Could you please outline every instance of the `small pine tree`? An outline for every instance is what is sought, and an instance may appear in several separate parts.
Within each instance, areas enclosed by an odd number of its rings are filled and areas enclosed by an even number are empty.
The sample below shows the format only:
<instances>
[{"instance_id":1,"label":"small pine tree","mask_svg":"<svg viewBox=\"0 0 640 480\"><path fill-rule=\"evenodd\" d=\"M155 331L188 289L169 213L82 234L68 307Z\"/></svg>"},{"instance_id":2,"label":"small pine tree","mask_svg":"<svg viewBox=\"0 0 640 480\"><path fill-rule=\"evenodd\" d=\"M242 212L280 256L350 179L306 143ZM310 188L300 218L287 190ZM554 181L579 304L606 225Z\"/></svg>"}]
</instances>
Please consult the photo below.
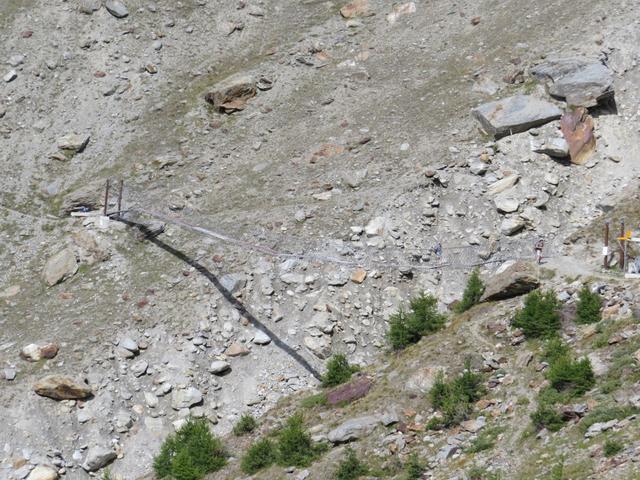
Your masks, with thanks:
<instances>
[{"instance_id":1,"label":"small pine tree","mask_svg":"<svg viewBox=\"0 0 640 480\"><path fill-rule=\"evenodd\" d=\"M552 387L558 391L568 391L573 395L577 396L581 395L590 389L595 385L595 377L589 358L583 358L574 362L568 354L555 360L551 365L548 371L547 375Z\"/></svg>"},{"instance_id":2,"label":"small pine tree","mask_svg":"<svg viewBox=\"0 0 640 480\"><path fill-rule=\"evenodd\" d=\"M349 381L353 373L359 371L358 367L350 365L345 355L343 354L335 354L327 363L327 370L322 379L322 387L331 387L339 385Z\"/></svg>"},{"instance_id":3,"label":"small pine tree","mask_svg":"<svg viewBox=\"0 0 640 480\"><path fill-rule=\"evenodd\" d=\"M592 292L590 288L586 285L579 291L579 300L577 304L576 317L576 322L580 324L598 323L601 319L601 314L602 300L600 296L597 292Z\"/></svg>"},{"instance_id":4,"label":"small pine tree","mask_svg":"<svg viewBox=\"0 0 640 480\"><path fill-rule=\"evenodd\" d=\"M431 295L423 294L410 300L410 311L406 311L401 308L396 314L392 315L389 321L390 326L387 337L391 345L394 350L399 350L404 348L411 344L417 343L423 336L433 333L441 329L444 325L446 321L446 316L438 312L437 305L437 299Z\"/></svg>"},{"instance_id":5,"label":"small pine tree","mask_svg":"<svg viewBox=\"0 0 640 480\"><path fill-rule=\"evenodd\" d=\"M534 291L526 296L524 308L517 312L512 323L514 327L520 328L528 338L549 337L555 334L560 328L559 302L554 291L550 291L543 293L539 291Z\"/></svg>"},{"instance_id":6,"label":"small pine tree","mask_svg":"<svg viewBox=\"0 0 640 480\"><path fill-rule=\"evenodd\" d=\"M422 478L422 475L426 469L426 467L419 459L416 453L412 453L409 457L404 467L404 476L403 480L418 480Z\"/></svg>"},{"instance_id":7,"label":"small pine tree","mask_svg":"<svg viewBox=\"0 0 640 480\"><path fill-rule=\"evenodd\" d=\"M288 466L305 467L309 465L316 455L316 451L311 438L304 428L304 423L302 415L296 414L288 419L284 428L279 432L278 439L278 463L283 466Z\"/></svg>"},{"instance_id":8,"label":"small pine tree","mask_svg":"<svg viewBox=\"0 0 640 480\"><path fill-rule=\"evenodd\" d=\"M456 313L462 313L468 310L478 303L484 292L485 286L480 277L479 270L477 267L472 272L468 279L462 300L456 305L455 309Z\"/></svg>"},{"instance_id":9,"label":"small pine tree","mask_svg":"<svg viewBox=\"0 0 640 480\"><path fill-rule=\"evenodd\" d=\"M177 480L198 480L208 473L216 471L223 467L226 462L226 454L222 442L212 435L205 419L191 419L174 434L169 436L162 445L159 453L154 459L154 469L158 478L173 477Z\"/></svg>"},{"instance_id":10,"label":"small pine tree","mask_svg":"<svg viewBox=\"0 0 640 480\"><path fill-rule=\"evenodd\" d=\"M277 452L275 444L270 439L263 439L251 445L241 460L241 470L247 474L253 474L264 468L271 466L277 459Z\"/></svg>"}]
</instances>

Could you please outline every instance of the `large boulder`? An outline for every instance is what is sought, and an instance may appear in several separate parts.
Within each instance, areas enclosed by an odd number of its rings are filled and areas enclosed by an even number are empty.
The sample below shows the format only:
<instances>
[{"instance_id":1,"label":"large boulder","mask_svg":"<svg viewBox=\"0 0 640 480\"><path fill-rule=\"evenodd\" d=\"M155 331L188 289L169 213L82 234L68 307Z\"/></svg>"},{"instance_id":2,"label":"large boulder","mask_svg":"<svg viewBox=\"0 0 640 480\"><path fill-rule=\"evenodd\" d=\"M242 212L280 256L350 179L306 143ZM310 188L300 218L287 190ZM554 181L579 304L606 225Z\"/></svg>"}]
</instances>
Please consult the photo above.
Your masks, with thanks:
<instances>
[{"instance_id":1,"label":"large boulder","mask_svg":"<svg viewBox=\"0 0 640 480\"><path fill-rule=\"evenodd\" d=\"M205 100L210 103L217 109L225 113L231 113L238 110L243 110L248 100L256 95L256 81L250 76L232 76L215 85L211 91L205 95Z\"/></svg>"},{"instance_id":2,"label":"large boulder","mask_svg":"<svg viewBox=\"0 0 640 480\"><path fill-rule=\"evenodd\" d=\"M54 358L57 354L59 349L58 345L54 343L50 343L41 345L31 344L26 346L22 349L20 353L20 357L28 361L35 362L39 361L43 359L50 359Z\"/></svg>"},{"instance_id":3,"label":"large boulder","mask_svg":"<svg viewBox=\"0 0 640 480\"><path fill-rule=\"evenodd\" d=\"M127 17L129 13L127 8L125 4L119 0L107 0L104 4L105 8L109 11L110 14L117 18L123 18Z\"/></svg>"},{"instance_id":4,"label":"large boulder","mask_svg":"<svg viewBox=\"0 0 640 480\"><path fill-rule=\"evenodd\" d=\"M66 248L56 254L48 260L43 271L43 276L46 283L50 286L52 286L63 281L72 276L78 271L78 263L75 254L72 249Z\"/></svg>"},{"instance_id":5,"label":"large boulder","mask_svg":"<svg viewBox=\"0 0 640 480\"><path fill-rule=\"evenodd\" d=\"M104 199L104 182L91 182L69 193L63 197L61 206L60 207L59 216L67 216L72 212L84 210L96 210L103 205Z\"/></svg>"},{"instance_id":6,"label":"large boulder","mask_svg":"<svg viewBox=\"0 0 640 480\"><path fill-rule=\"evenodd\" d=\"M92 395L92 390L88 385L77 382L67 377L59 375L50 375L37 382L34 386L35 393L39 395L57 400L85 399Z\"/></svg>"},{"instance_id":7,"label":"large boulder","mask_svg":"<svg viewBox=\"0 0 640 480\"><path fill-rule=\"evenodd\" d=\"M536 269L531 263L519 261L512 264L503 270L498 272L492 277L485 281L486 287L483 295L480 301L493 301L511 298L525 294L539 287L540 283L537 277Z\"/></svg>"},{"instance_id":8,"label":"large boulder","mask_svg":"<svg viewBox=\"0 0 640 480\"><path fill-rule=\"evenodd\" d=\"M556 98L563 99L571 106L593 107L614 97L613 74L605 65L598 61L572 57L555 59L550 60L531 69L531 74L540 79L549 83L549 93Z\"/></svg>"},{"instance_id":9,"label":"large boulder","mask_svg":"<svg viewBox=\"0 0 640 480\"><path fill-rule=\"evenodd\" d=\"M80 153L85 149L89 142L90 136L86 134L81 135L73 133L60 137L57 141L58 148L61 150L68 151L75 153Z\"/></svg>"},{"instance_id":10,"label":"large boulder","mask_svg":"<svg viewBox=\"0 0 640 480\"><path fill-rule=\"evenodd\" d=\"M172 409L179 410L189 408L202 402L203 398L202 393L197 389L193 387L189 387L189 388L177 390L174 390L172 394Z\"/></svg>"},{"instance_id":11,"label":"large boulder","mask_svg":"<svg viewBox=\"0 0 640 480\"><path fill-rule=\"evenodd\" d=\"M333 443L343 443L363 437L373 431L380 422L380 418L377 416L363 416L365 417L354 418L346 421L336 428L328 433L327 439Z\"/></svg>"},{"instance_id":12,"label":"large boulder","mask_svg":"<svg viewBox=\"0 0 640 480\"><path fill-rule=\"evenodd\" d=\"M479 121L483 130L497 139L513 134L527 131L531 128L543 125L557 119L562 115L562 111L554 104L532 96L522 95L517 95L503 99L483 104L472 111L473 116Z\"/></svg>"}]
</instances>

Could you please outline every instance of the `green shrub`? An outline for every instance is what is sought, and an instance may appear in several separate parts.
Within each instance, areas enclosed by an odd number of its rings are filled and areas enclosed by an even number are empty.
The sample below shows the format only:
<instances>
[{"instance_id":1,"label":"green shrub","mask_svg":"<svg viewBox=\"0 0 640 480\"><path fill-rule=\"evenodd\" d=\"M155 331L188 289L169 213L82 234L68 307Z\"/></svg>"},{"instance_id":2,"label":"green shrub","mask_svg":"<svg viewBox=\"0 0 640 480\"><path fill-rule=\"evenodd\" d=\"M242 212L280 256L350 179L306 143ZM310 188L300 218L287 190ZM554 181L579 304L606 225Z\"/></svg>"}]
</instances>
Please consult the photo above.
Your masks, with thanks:
<instances>
[{"instance_id":1,"label":"green shrub","mask_svg":"<svg viewBox=\"0 0 640 480\"><path fill-rule=\"evenodd\" d=\"M414 298L410 302L410 309L408 312L401 309L389 319L390 326L387 336L390 343L393 349L399 350L418 342L424 336L439 330L444 326L447 317L437 311L437 299L431 295L424 294Z\"/></svg>"},{"instance_id":2,"label":"green shrub","mask_svg":"<svg viewBox=\"0 0 640 480\"><path fill-rule=\"evenodd\" d=\"M546 428L547 429L554 432L560 430L563 426L564 423L562 417L553 405L543 401L538 404L537 410L530 415L534 426L538 429Z\"/></svg>"},{"instance_id":3,"label":"green shrub","mask_svg":"<svg viewBox=\"0 0 640 480\"><path fill-rule=\"evenodd\" d=\"M462 300L456 305L455 310L458 313L462 313L468 310L478 303L484 292L485 286L480 277L478 267L472 271L472 272L468 279Z\"/></svg>"},{"instance_id":4,"label":"green shrub","mask_svg":"<svg viewBox=\"0 0 640 480\"><path fill-rule=\"evenodd\" d=\"M253 432L257 427L257 422L253 416L245 412L240 418L233 428L233 434L237 436L241 436Z\"/></svg>"},{"instance_id":5,"label":"green shrub","mask_svg":"<svg viewBox=\"0 0 640 480\"><path fill-rule=\"evenodd\" d=\"M251 445L241 460L241 470L247 474L253 474L264 468L267 468L277 461L277 451L276 446L270 439L263 439Z\"/></svg>"},{"instance_id":6,"label":"green shrub","mask_svg":"<svg viewBox=\"0 0 640 480\"><path fill-rule=\"evenodd\" d=\"M368 468L358 459L354 450L350 448L346 448L345 457L339 464L334 476L335 480L356 480L362 476L366 475L368 472Z\"/></svg>"},{"instance_id":7,"label":"green shrub","mask_svg":"<svg viewBox=\"0 0 640 480\"><path fill-rule=\"evenodd\" d=\"M622 443L612 439L609 439L604 443L603 448L603 453L606 457L610 457L614 456L623 450L624 446Z\"/></svg>"},{"instance_id":8,"label":"green shrub","mask_svg":"<svg viewBox=\"0 0 640 480\"><path fill-rule=\"evenodd\" d=\"M161 448L160 452L154 459L154 469L158 478L172 477L176 480L198 480L208 473L216 471L223 467L226 462L226 455L221 441L212 435L205 419L191 419L174 434L168 436Z\"/></svg>"},{"instance_id":9,"label":"green shrub","mask_svg":"<svg viewBox=\"0 0 640 480\"><path fill-rule=\"evenodd\" d=\"M463 373L459 376L447 382L442 371L438 373L433 386L429 394L431 402L434 408L440 410L443 416L442 425L449 426L459 423L467 418L472 409L472 404L479 399L484 392L482 384L482 376L471 371L469 362L467 360Z\"/></svg>"},{"instance_id":10,"label":"green shrub","mask_svg":"<svg viewBox=\"0 0 640 480\"><path fill-rule=\"evenodd\" d=\"M420 461L416 453L412 453L409 457L404 467L404 480L418 480L422 478L422 474L426 471L427 466Z\"/></svg>"},{"instance_id":11,"label":"green shrub","mask_svg":"<svg viewBox=\"0 0 640 480\"><path fill-rule=\"evenodd\" d=\"M595 377L589 358L584 358L580 360L572 360L567 354L554 361L550 366L546 375L553 388L559 391L567 391L576 396L581 395L590 389L595 385Z\"/></svg>"},{"instance_id":12,"label":"green shrub","mask_svg":"<svg viewBox=\"0 0 640 480\"><path fill-rule=\"evenodd\" d=\"M597 292L592 292L590 288L586 285L579 291L579 300L577 304L576 317L576 322L580 324L588 324L600 322L601 318L602 299Z\"/></svg>"},{"instance_id":13,"label":"green shrub","mask_svg":"<svg viewBox=\"0 0 640 480\"><path fill-rule=\"evenodd\" d=\"M304 421L301 414L296 414L289 418L284 427L278 434L277 450L278 458L278 463L283 466L307 467L316 458L320 452L319 446L315 445L306 431L304 427Z\"/></svg>"},{"instance_id":14,"label":"green shrub","mask_svg":"<svg viewBox=\"0 0 640 480\"><path fill-rule=\"evenodd\" d=\"M335 354L327 363L327 370L322 377L322 387L331 387L339 385L349 381L353 373L357 372L360 369L356 366L349 365L347 358L344 354Z\"/></svg>"},{"instance_id":15,"label":"green shrub","mask_svg":"<svg viewBox=\"0 0 640 480\"><path fill-rule=\"evenodd\" d=\"M554 291L550 291L543 293L539 291L534 291L526 296L524 308L516 313L513 323L514 327L521 329L528 338L548 337L554 334L559 330L560 326L559 303Z\"/></svg>"}]
</instances>

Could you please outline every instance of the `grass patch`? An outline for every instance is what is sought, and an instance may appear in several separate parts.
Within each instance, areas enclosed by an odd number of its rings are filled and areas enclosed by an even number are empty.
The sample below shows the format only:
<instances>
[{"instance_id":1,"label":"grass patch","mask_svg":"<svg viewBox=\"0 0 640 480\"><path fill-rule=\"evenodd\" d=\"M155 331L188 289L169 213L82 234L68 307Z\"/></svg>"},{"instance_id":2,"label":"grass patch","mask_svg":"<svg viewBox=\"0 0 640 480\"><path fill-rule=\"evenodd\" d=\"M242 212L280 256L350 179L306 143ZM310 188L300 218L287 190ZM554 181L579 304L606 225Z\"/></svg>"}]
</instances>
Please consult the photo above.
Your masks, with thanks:
<instances>
[{"instance_id":1,"label":"grass patch","mask_svg":"<svg viewBox=\"0 0 640 480\"><path fill-rule=\"evenodd\" d=\"M226 453L221 441L212 435L205 419L190 419L175 434L169 435L162 445L160 452L154 459L153 467L157 477L161 479L169 477L173 480L199 480L209 473L221 469L226 463Z\"/></svg>"},{"instance_id":2,"label":"grass patch","mask_svg":"<svg viewBox=\"0 0 640 480\"><path fill-rule=\"evenodd\" d=\"M334 480L356 480L363 476L368 474L369 470L367 466L358 459L355 451L351 448L347 448L345 452L345 457L338 465L338 467L334 475Z\"/></svg>"},{"instance_id":3,"label":"grass patch","mask_svg":"<svg viewBox=\"0 0 640 480\"><path fill-rule=\"evenodd\" d=\"M477 437L473 440L471 444L466 450L469 453L476 453L492 449L494 447L498 437L498 436L506 430L502 427L494 427L482 430Z\"/></svg>"},{"instance_id":4,"label":"grass patch","mask_svg":"<svg viewBox=\"0 0 640 480\"><path fill-rule=\"evenodd\" d=\"M527 338L549 337L555 334L560 328L559 302L554 291L540 292L542 291L534 291L527 295L524 307L516 313L515 317L512 323L514 327L521 329Z\"/></svg>"},{"instance_id":5,"label":"grass patch","mask_svg":"<svg viewBox=\"0 0 640 480\"><path fill-rule=\"evenodd\" d=\"M581 324L587 324L596 323L600 321L602 317L601 313L602 305L602 297L596 292L592 292L590 288L586 285L579 291L579 300L577 304L576 317L576 323Z\"/></svg>"},{"instance_id":6,"label":"grass patch","mask_svg":"<svg viewBox=\"0 0 640 480\"><path fill-rule=\"evenodd\" d=\"M604 456L608 458L616 455L624 449L624 445L618 441L613 439L609 439L604 443L603 448L603 452Z\"/></svg>"},{"instance_id":7,"label":"grass patch","mask_svg":"<svg viewBox=\"0 0 640 480\"><path fill-rule=\"evenodd\" d=\"M471 371L470 363L468 360L461 375L447 382L443 372L439 372L429 395L433 407L441 412L443 418L438 421L442 426L446 427L457 424L466 419L471 411L473 403L480 399L485 390L482 384L483 380L482 376Z\"/></svg>"},{"instance_id":8,"label":"grass patch","mask_svg":"<svg viewBox=\"0 0 640 480\"><path fill-rule=\"evenodd\" d=\"M465 479L470 480L502 480L503 478L501 472L489 472L486 468L478 466L473 466L467 471Z\"/></svg>"},{"instance_id":9,"label":"grass patch","mask_svg":"<svg viewBox=\"0 0 640 480\"><path fill-rule=\"evenodd\" d=\"M431 295L423 294L410 300L410 310L408 311L401 309L395 314L391 316L389 322L390 326L387 335L388 340L394 350L401 350L412 344L416 343L424 336L435 332L441 329L444 325L447 317L437 311L437 299Z\"/></svg>"},{"instance_id":10,"label":"grass patch","mask_svg":"<svg viewBox=\"0 0 640 480\"><path fill-rule=\"evenodd\" d=\"M303 398L300 402L300 406L303 408L308 409L314 408L319 406L323 406L327 405L327 397L326 393L323 392Z\"/></svg>"},{"instance_id":11,"label":"grass patch","mask_svg":"<svg viewBox=\"0 0 640 480\"><path fill-rule=\"evenodd\" d=\"M428 466L422 463L416 453L412 453L409 457L404 467L404 473L402 479L405 480L417 480L421 479L423 474L426 470Z\"/></svg>"},{"instance_id":12,"label":"grass patch","mask_svg":"<svg viewBox=\"0 0 640 480\"><path fill-rule=\"evenodd\" d=\"M615 419L617 420L621 420L635 414L640 413L640 409L631 405L623 405L625 406L605 407L598 407L586 415L580 423L580 427L583 432L586 432L593 424L607 422Z\"/></svg>"},{"instance_id":13,"label":"grass patch","mask_svg":"<svg viewBox=\"0 0 640 480\"><path fill-rule=\"evenodd\" d=\"M479 269L475 268L469 277L464 291L462 300L456 305L455 310L456 313L462 313L468 310L478 303L484 292L485 286L480 277Z\"/></svg>"},{"instance_id":14,"label":"grass patch","mask_svg":"<svg viewBox=\"0 0 640 480\"><path fill-rule=\"evenodd\" d=\"M348 382L353 374L360 369L356 366L350 365L345 355L343 354L335 354L327 363L327 369L325 373L322 377L322 386L326 388L329 387L333 387Z\"/></svg>"},{"instance_id":15,"label":"grass patch","mask_svg":"<svg viewBox=\"0 0 640 480\"><path fill-rule=\"evenodd\" d=\"M237 436L241 436L253 432L257 427L257 420L251 415L245 412L240 418L233 428L233 434Z\"/></svg>"}]
</instances>

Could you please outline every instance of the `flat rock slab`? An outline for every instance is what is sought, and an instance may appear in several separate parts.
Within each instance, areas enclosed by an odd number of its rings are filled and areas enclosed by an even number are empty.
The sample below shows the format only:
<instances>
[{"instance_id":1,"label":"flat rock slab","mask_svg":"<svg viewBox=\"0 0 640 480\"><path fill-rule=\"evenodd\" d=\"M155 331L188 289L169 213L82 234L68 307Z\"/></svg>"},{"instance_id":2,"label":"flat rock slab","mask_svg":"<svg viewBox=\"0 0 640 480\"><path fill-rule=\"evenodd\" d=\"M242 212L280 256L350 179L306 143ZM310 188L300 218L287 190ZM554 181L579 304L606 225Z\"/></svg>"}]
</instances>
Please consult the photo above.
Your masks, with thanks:
<instances>
[{"instance_id":1,"label":"flat rock slab","mask_svg":"<svg viewBox=\"0 0 640 480\"><path fill-rule=\"evenodd\" d=\"M532 128L543 125L557 119L562 115L562 111L555 104L531 96L518 95L481 105L472 111L473 116L478 120L484 130L496 139L513 134L524 132Z\"/></svg>"},{"instance_id":2,"label":"flat rock slab","mask_svg":"<svg viewBox=\"0 0 640 480\"><path fill-rule=\"evenodd\" d=\"M535 267L529 263L525 262L517 262L485 281L486 285L485 291L481 299L482 302L508 299L525 294L539 287L540 283L537 276Z\"/></svg>"},{"instance_id":3,"label":"flat rock slab","mask_svg":"<svg viewBox=\"0 0 640 480\"><path fill-rule=\"evenodd\" d=\"M355 418L348 420L333 430L329 432L327 437L330 442L335 443L342 443L357 439L372 432L380 422L380 418L377 416L365 416L363 417Z\"/></svg>"},{"instance_id":4,"label":"flat rock slab","mask_svg":"<svg viewBox=\"0 0 640 480\"><path fill-rule=\"evenodd\" d=\"M239 110L243 110L248 100L255 96L257 90L256 81L250 76L232 76L215 85L211 91L205 95L205 100L211 104L217 109L225 113L231 113Z\"/></svg>"},{"instance_id":5,"label":"flat rock slab","mask_svg":"<svg viewBox=\"0 0 640 480\"><path fill-rule=\"evenodd\" d=\"M600 62L593 60L573 57L569 58L553 59L535 67L531 70L531 74L541 80L549 82L549 93L556 98L563 99L571 106L593 107L614 97L613 75L612 71Z\"/></svg>"},{"instance_id":6,"label":"flat rock slab","mask_svg":"<svg viewBox=\"0 0 640 480\"><path fill-rule=\"evenodd\" d=\"M64 150L73 152L77 153L81 153L85 149L88 144L90 140L90 135L80 135L72 133L59 138L57 141L57 145L60 150Z\"/></svg>"},{"instance_id":7,"label":"flat rock slab","mask_svg":"<svg viewBox=\"0 0 640 480\"><path fill-rule=\"evenodd\" d=\"M56 254L47 261L43 273L44 279L49 286L53 286L61 282L74 275L78 269L78 265L75 254L69 247Z\"/></svg>"},{"instance_id":8,"label":"flat rock slab","mask_svg":"<svg viewBox=\"0 0 640 480\"><path fill-rule=\"evenodd\" d=\"M50 375L37 382L34 386L35 393L42 396L58 400L85 399L92 395L92 391L90 387L63 376L57 375Z\"/></svg>"},{"instance_id":9,"label":"flat rock slab","mask_svg":"<svg viewBox=\"0 0 640 480\"><path fill-rule=\"evenodd\" d=\"M373 384L372 378L367 377L362 377L353 381L339 387L338 387L327 393L327 402L331 405L347 402L351 402L367 395Z\"/></svg>"}]
</instances>

